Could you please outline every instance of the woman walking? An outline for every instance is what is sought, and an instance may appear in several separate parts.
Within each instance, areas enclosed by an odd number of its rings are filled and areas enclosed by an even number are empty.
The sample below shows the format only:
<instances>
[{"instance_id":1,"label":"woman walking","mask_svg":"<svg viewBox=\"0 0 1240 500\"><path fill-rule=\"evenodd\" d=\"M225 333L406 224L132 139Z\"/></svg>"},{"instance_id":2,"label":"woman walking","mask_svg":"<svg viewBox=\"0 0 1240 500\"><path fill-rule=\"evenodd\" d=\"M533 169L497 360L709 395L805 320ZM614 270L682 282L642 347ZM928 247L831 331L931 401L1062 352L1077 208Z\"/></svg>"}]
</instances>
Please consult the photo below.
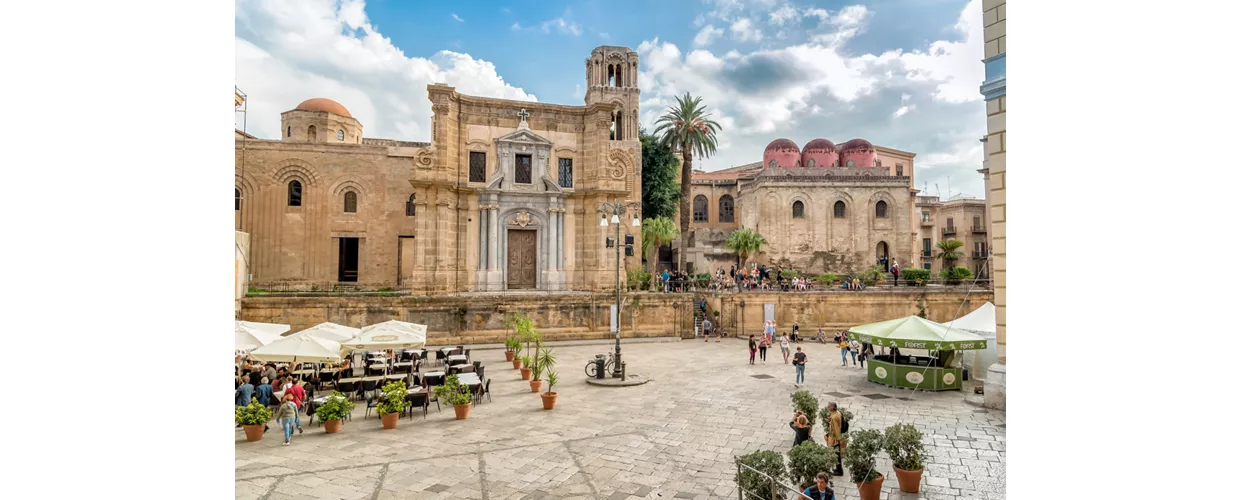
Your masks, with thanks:
<instances>
[{"instance_id":1,"label":"woman walking","mask_svg":"<svg viewBox=\"0 0 1240 500\"><path fill-rule=\"evenodd\" d=\"M283 398L276 417L279 420L284 431L284 439L283 446L287 446L291 444L291 439L296 423L297 408L295 405L293 395L287 393Z\"/></svg>"},{"instance_id":2,"label":"woman walking","mask_svg":"<svg viewBox=\"0 0 1240 500\"><path fill-rule=\"evenodd\" d=\"M849 342L846 336L841 335L839 340L837 346L840 350L841 354L842 366L847 366L848 356L850 351L850 347Z\"/></svg>"},{"instance_id":3,"label":"woman walking","mask_svg":"<svg viewBox=\"0 0 1240 500\"><path fill-rule=\"evenodd\" d=\"M790 345L788 336L786 334L780 337L780 347L784 358L785 364L789 364L790 349Z\"/></svg>"},{"instance_id":4,"label":"woman walking","mask_svg":"<svg viewBox=\"0 0 1240 500\"><path fill-rule=\"evenodd\" d=\"M852 357L853 365L857 367L857 358L860 353L861 347L860 343L855 339L854 339L849 342L849 349L851 357ZM862 363L864 362L864 358L862 358Z\"/></svg>"},{"instance_id":5,"label":"woman walking","mask_svg":"<svg viewBox=\"0 0 1240 500\"><path fill-rule=\"evenodd\" d=\"M757 350L757 343L755 340L755 336L751 335L749 339L748 345L749 349L749 362L751 365L755 364L755 357Z\"/></svg>"},{"instance_id":6,"label":"woman walking","mask_svg":"<svg viewBox=\"0 0 1240 500\"><path fill-rule=\"evenodd\" d=\"M763 364L766 364L766 353L769 345L768 341L766 337L763 337L759 343L759 347L760 357Z\"/></svg>"}]
</instances>

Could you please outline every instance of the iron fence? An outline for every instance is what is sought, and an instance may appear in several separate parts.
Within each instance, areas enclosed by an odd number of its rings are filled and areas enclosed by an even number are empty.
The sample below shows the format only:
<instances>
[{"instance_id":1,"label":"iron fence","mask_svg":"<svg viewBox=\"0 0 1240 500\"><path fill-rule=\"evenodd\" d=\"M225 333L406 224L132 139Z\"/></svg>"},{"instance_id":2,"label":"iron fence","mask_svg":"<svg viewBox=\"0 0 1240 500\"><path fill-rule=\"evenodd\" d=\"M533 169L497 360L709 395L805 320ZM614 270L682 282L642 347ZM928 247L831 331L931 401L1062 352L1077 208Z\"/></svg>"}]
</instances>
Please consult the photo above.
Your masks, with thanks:
<instances>
[{"instance_id":1,"label":"iron fence","mask_svg":"<svg viewBox=\"0 0 1240 500\"><path fill-rule=\"evenodd\" d=\"M737 461L737 474L735 478L739 500L792 500L811 499L807 496L803 495L801 490L778 480L771 476L749 466ZM756 491L744 489L747 482L757 485ZM747 481L742 481L742 477L746 477Z\"/></svg>"}]
</instances>

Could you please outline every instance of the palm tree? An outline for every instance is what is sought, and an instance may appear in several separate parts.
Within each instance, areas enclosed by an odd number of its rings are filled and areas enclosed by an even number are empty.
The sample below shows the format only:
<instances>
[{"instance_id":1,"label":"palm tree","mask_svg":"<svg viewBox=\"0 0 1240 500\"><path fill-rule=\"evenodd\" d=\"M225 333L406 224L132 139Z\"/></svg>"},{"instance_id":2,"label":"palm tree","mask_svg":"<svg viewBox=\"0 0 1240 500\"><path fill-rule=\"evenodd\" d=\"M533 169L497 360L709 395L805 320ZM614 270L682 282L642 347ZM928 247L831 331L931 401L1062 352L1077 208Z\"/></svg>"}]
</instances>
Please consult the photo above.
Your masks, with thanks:
<instances>
[{"instance_id":1,"label":"palm tree","mask_svg":"<svg viewBox=\"0 0 1240 500\"><path fill-rule=\"evenodd\" d=\"M706 106L701 104L701 97L693 97L687 92L683 97L677 97L676 105L669 107L667 112L656 121L657 126L654 132L660 143L668 146L681 153L680 212L680 231L682 235L688 232L690 217L690 192L693 155L696 153L700 158L709 158L717 149L716 134L721 127L709 117L710 113L706 112ZM687 240L681 237L678 264L678 269L684 270L687 251Z\"/></svg>"},{"instance_id":2,"label":"palm tree","mask_svg":"<svg viewBox=\"0 0 1240 500\"><path fill-rule=\"evenodd\" d=\"M654 264L653 259L650 255L651 250L672 242L679 234L674 221L666 217L658 217L654 218L648 218L642 223L641 234L642 239L641 246L642 255L647 257L648 268L653 272Z\"/></svg>"},{"instance_id":3,"label":"palm tree","mask_svg":"<svg viewBox=\"0 0 1240 500\"><path fill-rule=\"evenodd\" d=\"M732 232L724 244L725 248L732 250L738 254L738 267L743 266L744 262L750 255L755 254L760 251L761 247L768 244L767 240L763 236L749 228L744 228Z\"/></svg>"},{"instance_id":4,"label":"palm tree","mask_svg":"<svg viewBox=\"0 0 1240 500\"><path fill-rule=\"evenodd\" d=\"M940 252L936 257L943 260L944 268L950 268L954 262L962 257L964 253L956 251L963 246L963 242L953 239L939 241L936 245Z\"/></svg>"}]
</instances>

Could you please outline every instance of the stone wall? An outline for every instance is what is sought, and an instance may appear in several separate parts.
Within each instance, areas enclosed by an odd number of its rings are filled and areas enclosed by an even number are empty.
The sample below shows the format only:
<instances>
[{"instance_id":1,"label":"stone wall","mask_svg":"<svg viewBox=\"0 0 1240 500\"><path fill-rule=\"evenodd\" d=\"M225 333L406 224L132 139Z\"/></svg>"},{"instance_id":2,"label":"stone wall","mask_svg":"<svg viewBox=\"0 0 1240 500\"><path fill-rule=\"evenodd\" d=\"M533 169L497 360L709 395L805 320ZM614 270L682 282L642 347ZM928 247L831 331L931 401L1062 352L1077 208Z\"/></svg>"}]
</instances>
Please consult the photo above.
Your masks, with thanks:
<instances>
[{"instance_id":1,"label":"stone wall","mask_svg":"<svg viewBox=\"0 0 1240 500\"><path fill-rule=\"evenodd\" d=\"M615 295L575 293L550 295L484 295L417 297L350 296L346 297L303 297L281 296L248 297L242 300L241 316L244 320L291 324L293 333L325 321L358 327L393 319L429 325L429 345L499 343L505 335L504 319L511 312L523 312L530 315L548 340L606 339L614 337L609 331L609 313ZM813 332L819 327L836 329L916 314L923 299L928 318L941 322L968 313L994 297L989 291L970 293L963 308L964 290L911 289L858 292L833 291L796 293L723 293L706 296L711 310L718 311L728 333L740 333L741 301L745 301L744 332L760 332L763 319L763 304L774 304L777 324L782 332L798 321L803 331ZM691 331L692 321L688 313L693 296L686 294L635 293L624 296L623 337L670 336Z\"/></svg>"}]
</instances>

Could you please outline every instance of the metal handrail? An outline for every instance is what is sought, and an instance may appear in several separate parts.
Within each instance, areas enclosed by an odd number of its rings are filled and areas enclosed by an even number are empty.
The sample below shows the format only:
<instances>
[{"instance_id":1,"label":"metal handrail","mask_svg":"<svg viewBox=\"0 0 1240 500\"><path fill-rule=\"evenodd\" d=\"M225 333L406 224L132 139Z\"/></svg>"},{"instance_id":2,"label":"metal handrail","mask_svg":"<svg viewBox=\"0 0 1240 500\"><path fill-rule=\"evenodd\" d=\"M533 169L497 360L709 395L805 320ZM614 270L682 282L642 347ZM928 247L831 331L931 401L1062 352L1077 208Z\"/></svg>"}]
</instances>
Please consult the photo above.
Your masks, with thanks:
<instances>
[{"instance_id":1,"label":"metal handrail","mask_svg":"<svg viewBox=\"0 0 1240 500\"><path fill-rule=\"evenodd\" d=\"M801 490L779 481L764 472L755 469L736 460L737 468L737 474L733 481L737 481L738 500L746 500L746 498L762 500L796 500L805 499L814 500L803 494ZM740 485L739 480L742 473L742 467L751 471L763 477L767 480L771 496L769 499L751 491L746 490ZM791 491L795 496L790 498L783 495L784 491ZM749 495L747 498L745 494Z\"/></svg>"}]
</instances>

